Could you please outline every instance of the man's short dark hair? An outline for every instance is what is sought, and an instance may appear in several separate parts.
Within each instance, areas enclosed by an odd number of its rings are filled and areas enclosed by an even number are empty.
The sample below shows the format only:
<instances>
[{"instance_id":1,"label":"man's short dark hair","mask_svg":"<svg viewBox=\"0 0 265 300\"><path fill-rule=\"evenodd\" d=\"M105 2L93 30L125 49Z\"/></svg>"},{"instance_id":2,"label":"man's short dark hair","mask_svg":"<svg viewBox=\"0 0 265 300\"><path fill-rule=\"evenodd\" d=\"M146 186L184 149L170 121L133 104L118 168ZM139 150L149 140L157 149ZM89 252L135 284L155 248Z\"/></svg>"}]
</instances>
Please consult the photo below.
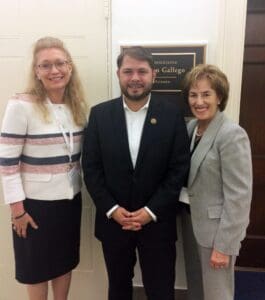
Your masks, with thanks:
<instances>
[{"instance_id":1,"label":"man's short dark hair","mask_svg":"<svg viewBox=\"0 0 265 300\"><path fill-rule=\"evenodd\" d=\"M118 68L120 68L123 62L125 56L128 56L134 59L142 61L146 61L153 70L155 68L153 59L152 55L146 48L139 46L133 46L131 47L122 49L122 51L120 54L117 59L117 64Z\"/></svg>"}]
</instances>

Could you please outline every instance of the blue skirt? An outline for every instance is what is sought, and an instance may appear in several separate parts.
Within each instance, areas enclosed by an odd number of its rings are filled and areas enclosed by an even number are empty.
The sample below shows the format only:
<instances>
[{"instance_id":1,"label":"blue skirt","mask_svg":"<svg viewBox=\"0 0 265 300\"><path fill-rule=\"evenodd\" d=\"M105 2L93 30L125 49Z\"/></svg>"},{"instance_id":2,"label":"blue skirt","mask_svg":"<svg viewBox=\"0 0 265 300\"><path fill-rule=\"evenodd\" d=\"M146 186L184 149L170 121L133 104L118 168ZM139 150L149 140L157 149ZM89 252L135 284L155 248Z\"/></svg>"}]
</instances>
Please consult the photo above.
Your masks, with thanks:
<instances>
[{"instance_id":1,"label":"blue skirt","mask_svg":"<svg viewBox=\"0 0 265 300\"><path fill-rule=\"evenodd\" d=\"M77 266L79 262L80 236L81 216L81 208L82 206L81 193L78 193L73 200L64 200L48 201L28 199L24 201L25 210L29 213L38 226L36 230L29 225L27 229L27 238L22 238L17 236L16 232L13 231L13 241L15 257L15 266L16 278L20 283L29 284L34 284L50 280L57 277L65 274L69 272Z\"/></svg>"}]
</instances>

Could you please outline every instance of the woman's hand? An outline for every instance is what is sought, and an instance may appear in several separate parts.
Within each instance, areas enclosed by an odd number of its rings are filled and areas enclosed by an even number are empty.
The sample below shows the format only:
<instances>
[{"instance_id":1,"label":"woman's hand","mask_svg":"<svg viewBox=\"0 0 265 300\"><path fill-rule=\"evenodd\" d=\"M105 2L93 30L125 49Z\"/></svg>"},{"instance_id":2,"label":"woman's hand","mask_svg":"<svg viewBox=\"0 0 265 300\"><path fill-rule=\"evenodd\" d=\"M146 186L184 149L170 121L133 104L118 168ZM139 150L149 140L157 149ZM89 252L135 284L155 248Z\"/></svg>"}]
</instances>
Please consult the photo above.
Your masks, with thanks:
<instances>
[{"instance_id":1,"label":"woman's hand","mask_svg":"<svg viewBox=\"0 0 265 300\"><path fill-rule=\"evenodd\" d=\"M213 248L212 254L210 259L210 263L211 267L215 268L216 269L223 268L227 268L229 266L230 256L220 252L214 249Z\"/></svg>"},{"instance_id":2,"label":"woman's hand","mask_svg":"<svg viewBox=\"0 0 265 300\"><path fill-rule=\"evenodd\" d=\"M27 228L29 224L32 228L37 229L38 227L37 225L30 215L26 212L24 208L23 201L18 201L20 202L13 203L10 205L12 214L12 219L13 229L17 234L20 237L26 238L27 236Z\"/></svg>"}]
</instances>

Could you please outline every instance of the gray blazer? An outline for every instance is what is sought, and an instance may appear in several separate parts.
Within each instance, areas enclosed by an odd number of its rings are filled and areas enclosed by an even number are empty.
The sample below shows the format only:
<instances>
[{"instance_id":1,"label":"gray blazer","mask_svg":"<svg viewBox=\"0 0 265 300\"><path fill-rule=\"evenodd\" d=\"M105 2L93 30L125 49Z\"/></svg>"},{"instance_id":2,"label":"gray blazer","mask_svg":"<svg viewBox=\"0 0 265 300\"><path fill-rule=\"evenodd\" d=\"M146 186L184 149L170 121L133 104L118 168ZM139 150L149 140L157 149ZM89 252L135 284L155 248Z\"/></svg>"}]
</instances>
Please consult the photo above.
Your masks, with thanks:
<instances>
[{"instance_id":1,"label":"gray blazer","mask_svg":"<svg viewBox=\"0 0 265 300\"><path fill-rule=\"evenodd\" d=\"M209 125L194 152L191 159L191 166L188 181L188 191L191 208L191 215L194 232L197 241L201 246L215 249L228 255L238 255L240 247L240 243L245 236L247 226L249 222L249 215L252 192L252 169L250 143L247 135L243 128L227 119L223 113L218 111L216 115ZM188 132L191 137L194 129L197 124L197 120L191 120L188 125Z\"/></svg>"}]
</instances>

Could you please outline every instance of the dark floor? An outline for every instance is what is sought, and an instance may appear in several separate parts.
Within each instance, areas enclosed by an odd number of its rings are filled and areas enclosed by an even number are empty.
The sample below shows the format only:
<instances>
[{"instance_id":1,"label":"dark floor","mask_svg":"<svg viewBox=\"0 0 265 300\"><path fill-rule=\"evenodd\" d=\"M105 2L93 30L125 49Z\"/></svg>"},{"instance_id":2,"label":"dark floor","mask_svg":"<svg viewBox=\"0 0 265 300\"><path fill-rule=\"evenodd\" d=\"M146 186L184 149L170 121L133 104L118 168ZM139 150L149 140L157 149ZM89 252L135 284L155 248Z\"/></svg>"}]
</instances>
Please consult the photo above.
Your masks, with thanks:
<instances>
[{"instance_id":1,"label":"dark floor","mask_svg":"<svg viewBox=\"0 0 265 300\"><path fill-rule=\"evenodd\" d=\"M145 295L144 290L142 287L134 287L134 295L133 300L145 300L147 299ZM175 293L175 299L180 300L187 300L187 298L186 294L187 294L186 290L176 290Z\"/></svg>"},{"instance_id":2,"label":"dark floor","mask_svg":"<svg viewBox=\"0 0 265 300\"><path fill-rule=\"evenodd\" d=\"M265 272L256 272L242 271L238 271L235 275L235 300L265 300Z\"/></svg>"}]
</instances>

